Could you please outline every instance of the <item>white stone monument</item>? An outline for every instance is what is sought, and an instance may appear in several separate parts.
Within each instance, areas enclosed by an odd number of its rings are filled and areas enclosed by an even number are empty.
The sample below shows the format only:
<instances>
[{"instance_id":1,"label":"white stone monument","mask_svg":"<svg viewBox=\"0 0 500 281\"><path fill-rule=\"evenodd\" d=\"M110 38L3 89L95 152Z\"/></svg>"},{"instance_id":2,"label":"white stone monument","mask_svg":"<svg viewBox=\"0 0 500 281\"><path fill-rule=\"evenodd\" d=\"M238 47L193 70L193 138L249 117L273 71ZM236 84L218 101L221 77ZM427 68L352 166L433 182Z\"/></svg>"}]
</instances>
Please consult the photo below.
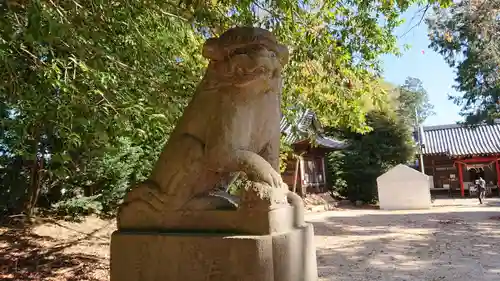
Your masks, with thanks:
<instances>
[{"instance_id":1,"label":"white stone monument","mask_svg":"<svg viewBox=\"0 0 500 281\"><path fill-rule=\"evenodd\" d=\"M402 164L399 164L377 178L378 195L379 199L380 209L385 210L425 209L431 208L430 181L429 176L426 175L412 168Z\"/></svg>"}]
</instances>

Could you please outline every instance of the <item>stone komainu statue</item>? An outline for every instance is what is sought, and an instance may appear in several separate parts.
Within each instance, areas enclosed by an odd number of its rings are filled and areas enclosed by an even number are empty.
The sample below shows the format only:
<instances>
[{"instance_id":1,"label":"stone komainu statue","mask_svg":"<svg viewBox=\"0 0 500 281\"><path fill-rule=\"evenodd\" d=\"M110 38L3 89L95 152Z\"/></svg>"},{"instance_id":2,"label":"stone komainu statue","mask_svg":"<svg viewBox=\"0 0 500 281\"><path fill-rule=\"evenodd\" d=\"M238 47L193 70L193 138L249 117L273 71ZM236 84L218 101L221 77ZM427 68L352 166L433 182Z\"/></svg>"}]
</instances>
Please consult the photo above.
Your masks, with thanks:
<instances>
[{"instance_id":1,"label":"stone komainu statue","mask_svg":"<svg viewBox=\"0 0 500 281\"><path fill-rule=\"evenodd\" d=\"M210 60L205 76L165 147L149 179L133 189L127 195L118 213L118 230L112 234L110 270L111 281L215 280L220 281L318 281L313 225L303 222L303 204L301 198L289 191L279 175L279 139L281 68L287 62L288 50L276 41L270 32L257 28L233 28L218 38L209 39L204 46L203 55ZM234 173L244 172L249 180L237 201L214 191L221 180L229 183Z\"/></svg>"},{"instance_id":2,"label":"stone komainu statue","mask_svg":"<svg viewBox=\"0 0 500 281\"><path fill-rule=\"evenodd\" d=\"M207 40L203 48L203 56L210 60L207 70L192 99L164 148L149 179L128 193L119 212L118 221L119 226L132 225L141 220L151 220L150 225L161 225L162 215L169 212L229 209L246 206L286 204L287 198L301 206L302 202L301 198L290 192L279 175L280 97L282 82L281 72L288 59L288 49L277 42L274 36L267 30L249 27L237 27L229 30L219 37ZM221 179L229 179L237 172L244 172L252 184L250 188L243 193L240 203L228 196L221 196L220 192L214 193L214 189ZM300 213L303 208L297 207Z\"/></svg>"}]
</instances>

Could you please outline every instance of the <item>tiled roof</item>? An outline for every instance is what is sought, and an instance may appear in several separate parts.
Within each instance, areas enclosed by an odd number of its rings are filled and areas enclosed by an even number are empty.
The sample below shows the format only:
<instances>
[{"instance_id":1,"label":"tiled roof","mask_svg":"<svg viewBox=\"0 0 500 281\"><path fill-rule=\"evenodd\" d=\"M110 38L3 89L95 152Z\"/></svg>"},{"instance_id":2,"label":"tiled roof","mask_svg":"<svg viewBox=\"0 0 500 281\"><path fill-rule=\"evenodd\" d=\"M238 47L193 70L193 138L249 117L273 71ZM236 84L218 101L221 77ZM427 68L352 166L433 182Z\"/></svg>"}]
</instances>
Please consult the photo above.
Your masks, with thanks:
<instances>
[{"instance_id":1,"label":"tiled roof","mask_svg":"<svg viewBox=\"0 0 500 281\"><path fill-rule=\"evenodd\" d=\"M282 117L280 124L280 128L281 132L285 135L285 142L289 144L296 143L307 139L311 133L315 138L316 143L321 146L336 149L342 149L348 146L346 143L342 141L327 137L322 134L322 130L321 126L318 121L314 112L310 110L306 110L297 120L293 125L288 122L285 117Z\"/></svg>"},{"instance_id":2,"label":"tiled roof","mask_svg":"<svg viewBox=\"0 0 500 281\"><path fill-rule=\"evenodd\" d=\"M428 126L423 128L423 134L422 143L424 147L423 150L424 155L441 154L445 154L451 156L466 156L473 155L500 154L500 124L486 125L479 125L472 127L467 127L459 124L455 125Z\"/></svg>"}]
</instances>

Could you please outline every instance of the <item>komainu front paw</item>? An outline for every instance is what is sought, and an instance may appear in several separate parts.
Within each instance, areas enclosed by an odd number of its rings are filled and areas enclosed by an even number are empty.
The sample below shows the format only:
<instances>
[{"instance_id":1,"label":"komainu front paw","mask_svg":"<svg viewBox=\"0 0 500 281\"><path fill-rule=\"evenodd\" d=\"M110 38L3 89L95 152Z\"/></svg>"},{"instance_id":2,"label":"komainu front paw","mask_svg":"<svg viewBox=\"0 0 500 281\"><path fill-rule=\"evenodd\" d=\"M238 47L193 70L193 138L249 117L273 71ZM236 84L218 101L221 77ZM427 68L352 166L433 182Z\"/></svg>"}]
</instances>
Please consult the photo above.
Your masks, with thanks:
<instances>
[{"instance_id":1,"label":"komainu front paw","mask_svg":"<svg viewBox=\"0 0 500 281\"><path fill-rule=\"evenodd\" d=\"M287 197L288 189L282 188L274 188L269 185L265 183L257 182L252 182L242 192L242 196L240 206L240 208L247 209L271 209L288 204L287 201Z\"/></svg>"}]
</instances>

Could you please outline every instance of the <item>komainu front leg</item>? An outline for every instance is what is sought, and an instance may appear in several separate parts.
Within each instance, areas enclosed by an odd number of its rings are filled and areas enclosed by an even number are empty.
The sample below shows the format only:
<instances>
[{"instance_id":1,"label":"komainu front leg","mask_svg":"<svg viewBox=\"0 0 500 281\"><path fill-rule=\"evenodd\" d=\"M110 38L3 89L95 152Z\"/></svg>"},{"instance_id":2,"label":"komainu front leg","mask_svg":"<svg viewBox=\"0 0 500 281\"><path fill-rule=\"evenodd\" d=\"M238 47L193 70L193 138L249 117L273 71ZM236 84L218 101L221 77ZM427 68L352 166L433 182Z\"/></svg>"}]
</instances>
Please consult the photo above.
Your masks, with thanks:
<instances>
[{"instance_id":1,"label":"komainu front leg","mask_svg":"<svg viewBox=\"0 0 500 281\"><path fill-rule=\"evenodd\" d=\"M280 174L279 173L279 166L276 170L271 163L266 160L260 155L250 151L244 150L238 150L234 152L234 161L233 166L231 170L237 171L241 171L245 173L250 181L255 182L262 182L267 183L270 187L275 188L279 188L283 187L283 182Z\"/></svg>"},{"instance_id":2,"label":"komainu front leg","mask_svg":"<svg viewBox=\"0 0 500 281\"><path fill-rule=\"evenodd\" d=\"M271 143L267 143L265 147L263 149L259 154L263 158L278 172L280 172L279 157L279 143L277 148L276 145Z\"/></svg>"}]
</instances>

